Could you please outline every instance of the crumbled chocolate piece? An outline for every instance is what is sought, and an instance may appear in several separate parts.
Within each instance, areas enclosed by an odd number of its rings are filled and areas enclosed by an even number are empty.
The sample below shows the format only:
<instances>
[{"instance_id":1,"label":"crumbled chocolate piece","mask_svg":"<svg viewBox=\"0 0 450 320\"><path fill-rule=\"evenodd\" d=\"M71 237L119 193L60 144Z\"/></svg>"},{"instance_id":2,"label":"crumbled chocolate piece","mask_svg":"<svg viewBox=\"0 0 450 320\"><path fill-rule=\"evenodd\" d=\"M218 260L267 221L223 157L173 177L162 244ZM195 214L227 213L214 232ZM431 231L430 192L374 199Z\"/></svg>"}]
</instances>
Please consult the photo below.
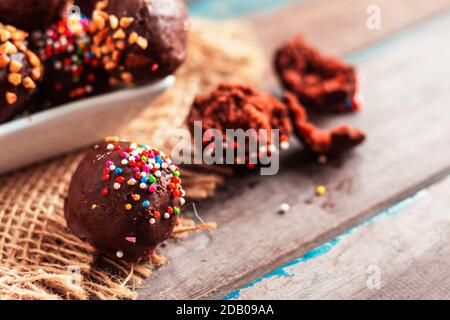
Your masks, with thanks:
<instances>
[{"instance_id":1,"label":"crumbled chocolate piece","mask_svg":"<svg viewBox=\"0 0 450 320\"><path fill-rule=\"evenodd\" d=\"M285 93L285 102L290 111L295 132L297 136L303 143L307 149L319 155L337 156L353 148L362 143L365 139L365 134L361 130L351 128L345 125L329 130L323 130L319 129L311 123L308 122L308 117L305 109L298 101L294 95L290 93Z\"/></svg>"},{"instance_id":2,"label":"crumbled chocolate piece","mask_svg":"<svg viewBox=\"0 0 450 320\"><path fill-rule=\"evenodd\" d=\"M279 48L276 53L275 58L275 67L279 78L286 89L295 94L302 104L310 110L322 112L349 112L361 109L358 95L359 87L357 76L355 68L335 58L323 56L319 51L307 45L302 37L297 36Z\"/></svg>"}]
</instances>

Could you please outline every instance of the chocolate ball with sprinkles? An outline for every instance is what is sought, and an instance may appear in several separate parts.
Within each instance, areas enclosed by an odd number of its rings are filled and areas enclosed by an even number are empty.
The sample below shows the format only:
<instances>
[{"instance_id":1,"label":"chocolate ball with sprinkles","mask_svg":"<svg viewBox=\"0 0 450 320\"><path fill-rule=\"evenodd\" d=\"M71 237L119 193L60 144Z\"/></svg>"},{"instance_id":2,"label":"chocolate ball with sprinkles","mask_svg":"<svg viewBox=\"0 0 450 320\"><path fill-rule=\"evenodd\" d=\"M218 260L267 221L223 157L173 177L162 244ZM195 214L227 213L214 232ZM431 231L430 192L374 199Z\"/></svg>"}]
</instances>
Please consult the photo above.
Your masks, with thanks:
<instances>
[{"instance_id":1,"label":"chocolate ball with sprinkles","mask_svg":"<svg viewBox=\"0 0 450 320\"><path fill-rule=\"evenodd\" d=\"M103 93L109 90L108 75L101 67L98 60L90 50L91 44L91 40L90 36L87 32L89 21L86 17L80 14L76 14L67 16L57 24L53 25L44 32L37 31L32 34L30 47L31 45L45 65L45 77L40 87L37 96L41 108L47 108L60 105L68 102Z\"/></svg>"},{"instance_id":2,"label":"chocolate ball with sprinkles","mask_svg":"<svg viewBox=\"0 0 450 320\"><path fill-rule=\"evenodd\" d=\"M186 6L183 0L131 0L127 1L113 0L104 0L97 3L89 30L93 35L93 51L102 62L106 70L108 70L114 82L128 84L141 84L151 82L171 74L183 63L186 57L187 41L189 26L188 14Z\"/></svg>"},{"instance_id":3,"label":"chocolate ball with sprinkles","mask_svg":"<svg viewBox=\"0 0 450 320\"><path fill-rule=\"evenodd\" d=\"M7 121L25 110L28 102L36 90L37 82L41 80L43 72L41 62L37 55L28 49L26 41L29 34L12 26L0 24L0 123Z\"/></svg>"},{"instance_id":4,"label":"chocolate ball with sprinkles","mask_svg":"<svg viewBox=\"0 0 450 320\"><path fill-rule=\"evenodd\" d=\"M176 224L184 203L185 192L182 187L179 168L163 152L145 145L119 141L110 137L106 142L95 146L81 162L72 179L65 204L65 216L69 227L78 237L89 242L100 252L120 258L130 262L145 260L152 254L156 246L170 236Z\"/></svg>"}]
</instances>

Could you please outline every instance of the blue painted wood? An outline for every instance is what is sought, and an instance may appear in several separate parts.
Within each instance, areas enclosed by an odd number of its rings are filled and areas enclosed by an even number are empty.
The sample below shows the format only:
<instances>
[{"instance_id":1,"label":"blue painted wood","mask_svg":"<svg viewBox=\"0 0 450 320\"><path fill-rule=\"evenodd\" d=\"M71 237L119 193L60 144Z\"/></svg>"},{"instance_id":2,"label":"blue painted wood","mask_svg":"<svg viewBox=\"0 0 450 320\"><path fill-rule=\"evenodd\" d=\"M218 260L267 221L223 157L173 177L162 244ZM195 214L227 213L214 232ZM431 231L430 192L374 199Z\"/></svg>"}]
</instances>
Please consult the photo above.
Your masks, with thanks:
<instances>
[{"instance_id":1,"label":"blue painted wood","mask_svg":"<svg viewBox=\"0 0 450 320\"><path fill-rule=\"evenodd\" d=\"M233 18L261 12L275 9L284 5L302 1L300 0L195 0L189 6L190 14L193 16L198 16L219 19Z\"/></svg>"},{"instance_id":2,"label":"blue painted wood","mask_svg":"<svg viewBox=\"0 0 450 320\"><path fill-rule=\"evenodd\" d=\"M391 217L400 213L406 208L425 196L428 190L424 189L413 196L404 200L388 209L375 215L359 225L351 228L328 242L323 244L308 252L303 256L290 262L275 270L252 282L240 289L232 292L221 299L226 300L239 299L242 289L247 289L252 287L256 284L275 276L291 276L286 270L286 268L312 260L331 252L342 240L358 231L365 228L370 225L375 223L381 219Z\"/></svg>"}]
</instances>

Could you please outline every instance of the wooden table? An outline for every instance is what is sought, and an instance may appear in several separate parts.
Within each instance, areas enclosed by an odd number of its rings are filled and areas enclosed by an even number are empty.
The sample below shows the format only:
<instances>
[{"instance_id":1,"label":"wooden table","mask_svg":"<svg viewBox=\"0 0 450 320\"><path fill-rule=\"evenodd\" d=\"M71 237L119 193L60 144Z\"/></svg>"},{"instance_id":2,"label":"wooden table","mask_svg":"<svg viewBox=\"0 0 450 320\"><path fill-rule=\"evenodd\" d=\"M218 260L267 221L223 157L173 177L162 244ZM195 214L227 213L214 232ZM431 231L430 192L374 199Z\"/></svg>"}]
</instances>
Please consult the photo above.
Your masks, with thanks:
<instances>
[{"instance_id":1,"label":"wooden table","mask_svg":"<svg viewBox=\"0 0 450 320\"><path fill-rule=\"evenodd\" d=\"M171 263L154 274L139 291L141 299L302 299L325 298L359 299L402 298L450 298L450 121L450 0L378 0L382 15L381 30L368 30L366 9L374 1L359 0L265 1L247 0L243 17L255 25L260 39L269 57L280 42L299 32L327 53L339 55L357 65L364 78L365 103L363 111L355 115L345 115L319 120L321 125L330 126L345 122L364 129L368 134L368 142L346 158L323 165L308 162L300 148L294 147L282 157L281 172L275 177L250 176L229 181L216 198L200 204L200 211L205 219L217 221L220 227L216 232L198 234L162 250ZM211 8L194 5L194 11L204 14L216 8L215 17L243 13L234 7L229 11L224 3L235 5L236 1L211 0ZM313 196L316 185L325 185L329 191L322 197ZM265 11L248 15L251 4L265 5ZM277 214L279 205L286 202L292 209L284 215ZM267 82L268 89L277 89L273 76Z\"/></svg>"}]
</instances>

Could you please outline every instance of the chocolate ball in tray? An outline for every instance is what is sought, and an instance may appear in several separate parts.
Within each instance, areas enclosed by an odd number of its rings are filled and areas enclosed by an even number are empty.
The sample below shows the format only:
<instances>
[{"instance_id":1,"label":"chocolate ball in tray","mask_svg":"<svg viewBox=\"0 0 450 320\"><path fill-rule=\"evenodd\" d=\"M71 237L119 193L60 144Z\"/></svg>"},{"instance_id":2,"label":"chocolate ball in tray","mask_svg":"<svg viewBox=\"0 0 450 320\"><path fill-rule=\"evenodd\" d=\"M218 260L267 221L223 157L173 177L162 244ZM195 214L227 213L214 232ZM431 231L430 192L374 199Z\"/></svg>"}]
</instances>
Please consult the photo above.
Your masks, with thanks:
<instances>
[{"instance_id":1,"label":"chocolate ball in tray","mask_svg":"<svg viewBox=\"0 0 450 320\"><path fill-rule=\"evenodd\" d=\"M90 50L91 42L90 34L86 33L89 21L84 15L69 15L58 23L53 25L44 32L37 31L32 34L32 46L39 56L45 65L45 76L43 82L39 88L36 100L42 109L60 105L80 99L106 92L110 89L107 73L101 67L98 60Z\"/></svg>"},{"instance_id":2,"label":"chocolate ball in tray","mask_svg":"<svg viewBox=\"0 0 450 320\"><path fill-rule=\"evenodd\" d=\"M0 123L10 120L17 115L24 111L27 107L27 103L36 91L38 81L41 80L43 72L41 62L37 55L28 49L26 40L28 36L27 33L12 26L0 24Z\"/></svg>"},{"instance_id":3,"label":"chocolate ball in tray","mask_svg":"<svg viewBox=\"0 0 450 320\"><path fill-rule=\"evenodd\" d=\"M188 13L183 0L131 0L127 1L111 0L104 0L97 3L91 22L90 31L93 35L93 50L111 76L113 82L120 84L141 84L151 82L171 74L183 63L186 57L187 39L189 26Z\"/></svg>"}]
</instances>

